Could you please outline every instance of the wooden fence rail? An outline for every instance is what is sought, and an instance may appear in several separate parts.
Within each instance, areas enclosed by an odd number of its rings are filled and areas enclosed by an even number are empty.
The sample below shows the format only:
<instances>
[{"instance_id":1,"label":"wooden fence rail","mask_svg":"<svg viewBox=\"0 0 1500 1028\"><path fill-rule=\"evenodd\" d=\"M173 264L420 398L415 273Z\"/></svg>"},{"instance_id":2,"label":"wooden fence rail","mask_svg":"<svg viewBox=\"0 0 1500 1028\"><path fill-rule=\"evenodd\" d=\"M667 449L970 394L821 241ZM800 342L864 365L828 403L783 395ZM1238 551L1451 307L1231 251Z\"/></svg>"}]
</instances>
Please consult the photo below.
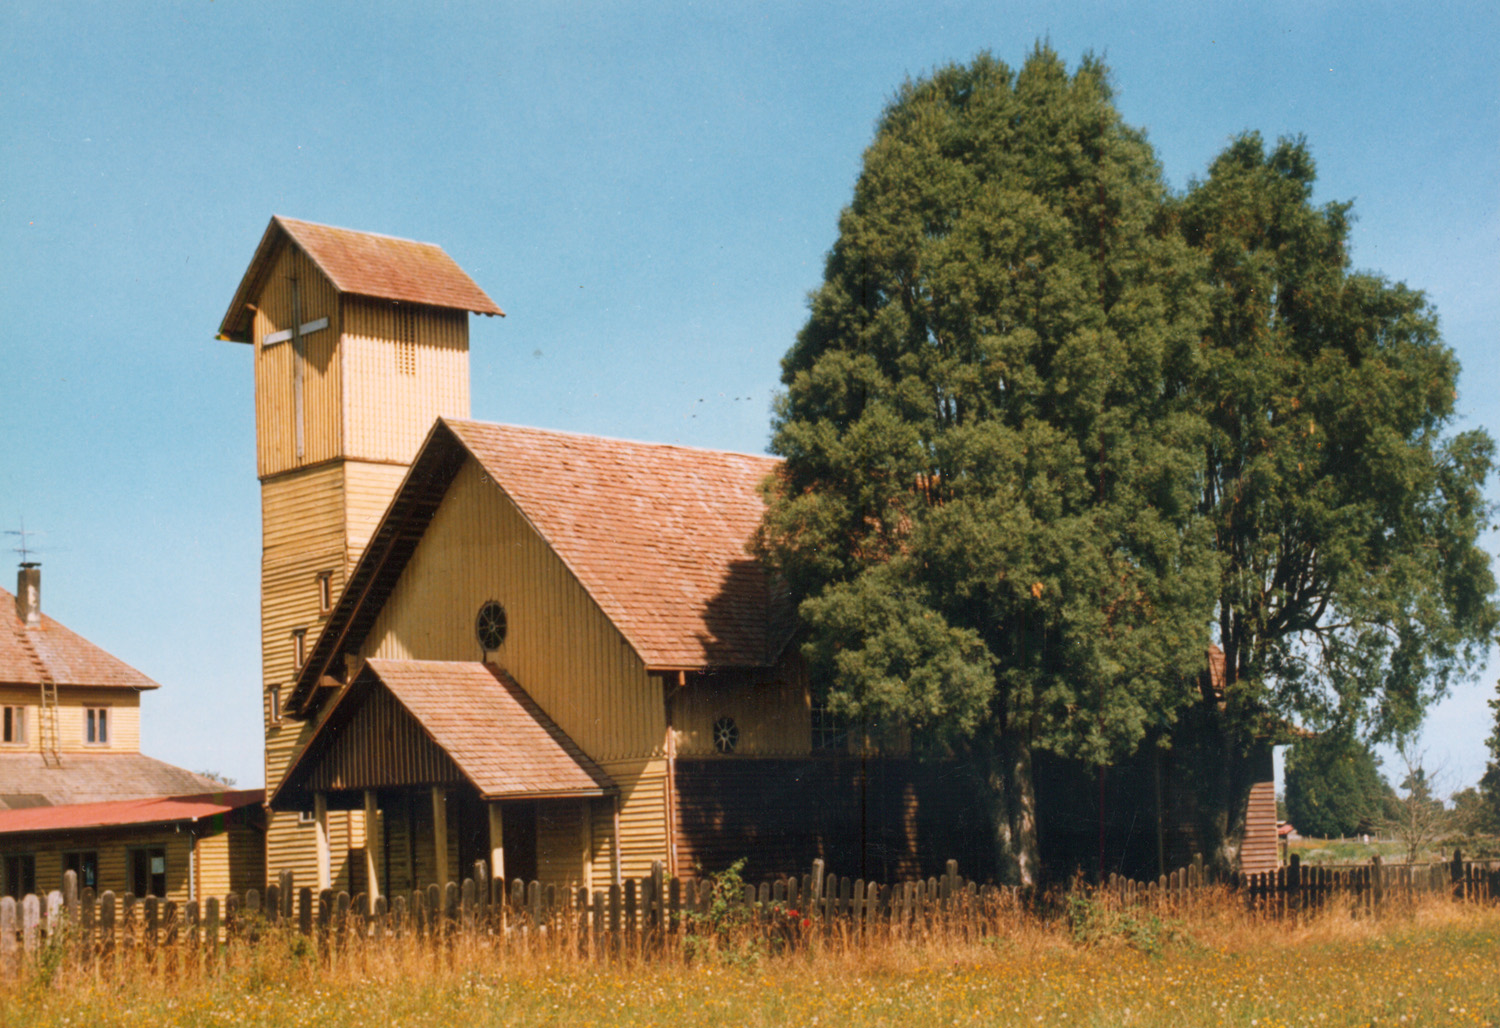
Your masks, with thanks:
<instances>
[{"instance_id":1,"label":"wooden fence rail","mask_svg":"<svg viewBox=\"0 0 1500 1028\"><path fill-rule=\"evenodd\" d=\"M790 949L817 938L850 946L880 940L933 936L972 939L1002 931L1023 912L1047 901L1012 889L963 879L952 860L940 877L886 884L828 874L817 860L809 874L753 884L721 879L668 879L657 864L649 875L596 890L490 878L482 861L463 882L377 898L296 886L288 872L266 890L181 902L77 888L73 872L47 897L0 898L0 977L15 978L40 962L107 973L127 967L173 973L213 971L266 937L300 938L324 960L335 961L355 948L364 955L401 944L567 950L589 958L639 957L674 949L690 955L706 946L752 942L772 951ZM1295 855L1288 867L1215 885L1199 863L1145 883L1114 876L1098 887L1079 886L1114 903L1185 912L1209 896L1239 895L1251 910L1271 917L1295 916L1341 902L1355 912L1411 903L1423 895L1444 894L1465 902L1500 902L1500 862L1466 862L1456 852L1453 861L1428 865L1301 866Z\"/></svg>"}]
</instances>

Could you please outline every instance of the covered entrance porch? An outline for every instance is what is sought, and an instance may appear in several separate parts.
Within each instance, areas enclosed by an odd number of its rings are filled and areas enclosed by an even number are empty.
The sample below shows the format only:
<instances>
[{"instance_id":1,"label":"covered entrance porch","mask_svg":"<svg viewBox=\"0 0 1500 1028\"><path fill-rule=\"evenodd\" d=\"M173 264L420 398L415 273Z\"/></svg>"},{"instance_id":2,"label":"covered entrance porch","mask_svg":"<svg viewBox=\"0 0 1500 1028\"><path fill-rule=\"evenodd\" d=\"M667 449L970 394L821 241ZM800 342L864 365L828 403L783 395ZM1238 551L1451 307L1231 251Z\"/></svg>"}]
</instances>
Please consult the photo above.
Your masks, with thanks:
<instances>
[{"instance_id":1,"label":"covered entrance porch","mask_svg":"<svg viewBox=\"0 0 1500 1028\"><path fill-rule=\"evenodd\" d=\"M374 896L457 880L470 874L475 861L484 860L492 875L591 888L619 876L613 832L616 790L607 775L566 736L503 669L481 663L371 660L331 700L270 801L274 810L297 810L314 821L318 889L330 887L335 856L329 848L328 811L350 810L362 821L364 847L349 852L351 892Z\"/></svg>"}]
</instances>

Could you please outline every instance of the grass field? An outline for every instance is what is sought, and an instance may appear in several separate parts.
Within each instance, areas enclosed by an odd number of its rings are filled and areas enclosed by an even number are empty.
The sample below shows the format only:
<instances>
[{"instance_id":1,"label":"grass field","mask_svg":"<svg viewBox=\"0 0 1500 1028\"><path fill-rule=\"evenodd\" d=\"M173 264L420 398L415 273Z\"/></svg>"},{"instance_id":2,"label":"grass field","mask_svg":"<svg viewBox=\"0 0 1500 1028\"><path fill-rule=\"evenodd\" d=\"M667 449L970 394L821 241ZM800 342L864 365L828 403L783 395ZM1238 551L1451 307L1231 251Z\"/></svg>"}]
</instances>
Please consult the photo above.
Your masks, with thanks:
<instances>
[{"instance_id":1,"label":"grass field","mask_svg":"<svg viewBox=\"0 0 1500 1028\"><path fill-rule=\"evenodd\" d=\"M39 974L0 990L0 1025L34 1028L167 1025L377 1026L530 1025L587 1026L812 1025L828 1028L898 1025L1237 1026L1500 1025L1500 910L1433 901L1407 913L1367 921L1331 913L1298 925L1257 922L1231 905L1179 923L1095 909L1071 921L1028 922L979 944L934 940L846 950L825 946L775 958L736 948L698 958L593 965L576 959L513 955L498 963L471 953L439 958L415 948L324 968L278 939L261 945L254 955L212 978L167 980L159 974L121 981Z\"/></svg>"}]
</instances>

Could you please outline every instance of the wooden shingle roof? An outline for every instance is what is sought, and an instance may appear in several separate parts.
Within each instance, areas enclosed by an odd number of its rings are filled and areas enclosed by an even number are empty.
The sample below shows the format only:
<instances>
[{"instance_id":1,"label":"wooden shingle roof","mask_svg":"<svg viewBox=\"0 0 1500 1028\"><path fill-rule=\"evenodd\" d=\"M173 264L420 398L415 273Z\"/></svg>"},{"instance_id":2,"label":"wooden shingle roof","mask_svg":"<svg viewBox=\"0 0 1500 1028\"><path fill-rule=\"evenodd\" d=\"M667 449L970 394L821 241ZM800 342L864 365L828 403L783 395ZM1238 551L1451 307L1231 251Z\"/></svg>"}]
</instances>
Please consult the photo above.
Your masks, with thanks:
<instances>
[{"instance_id":1,"label":"wooden shingle roof","mask_svg":"<svg viewBox=\"0 0 1500 1028\"><path fill-rule=\"evenodd\" d=\"M557 553L650 668L696 669L714 666L763 666L773 659L768 635L770 599L766 573L746 548L765 510L758 486L777 466L775 458L662 444L652 444L470 421L447 421L448 426Z\"/></svg>"},{"instance_id":2,"label":"wooden shingle roof","mask_svg":"<svg viewBox=\"0 0 1500 1028\"><path fill-rule=\"evenodd\" d=\"M487 800L602 796L615 790L614 783L501 667L474 662L371 659L326 709L310 737L292 759L271 803L284 805L309 791L421 785L452 778L453 768ZM393 721L382 693L399 704L400 716Z\"/></svg>"},{"instance_id":3,"label":"wooden shingle roof","mask_svg":"<svg viewBox=\"0 0 1500 1028\"><path fill-rule=\"evenodd\" d=\"M36 685L48 674L58 686L85 686L142 690L159 688L158 683L75 633L43 613L38 626L28 628L18 612L14 595L0 587L0 684Z\"/></svg>"},{"instance_id":4,"label":"wooden shingle roof","mask_svg":"<svg viewBox=\"0 0 1500 1028\"><path fill-rule=\"evenodd\" d=\"M0 809L87 803L155 796L211 792L223 790L222 784L190 771L138 753L65 753L60 767L44 761L41 752L32 751L0 753Z\"/></svg>"},{"instance_id":5,"label":"wooden shingle roof","mask_svg":"<svg viewBox=\"0 0 1500 1028\"><path fill-rule=\"evenodd\" d=\"M267 228L221 324L220 339L249 343L253 313L250 307L281 244L288 241L303 250L340 293L502 316L503 312L439 245L274 216Z\"/></svg>"},{"instance_id":6,"label":"wooden shingle roof","mask_svg":"<svg viewBox=\"0 0 1500 1028\"><path fill-rule=\"evenodd\" d=\"M336 657L358 650L461 465L470 458L506 494L627 640L648 669L673 671L773 665L792 626L782 594L747 548L765 507L758 486L778 465L775 458L469 421L439 419L426 440L319 635L291 697L291 708L301 710Z\"/></svg>"},{"instance_id":7,"label":"wooden shingle roof","mask_svg":"<svg viewBox=\"0 0 1500 1028\"><path fill-rule=\"evenodd\" d=\"M421 724L486 799L531 796L601 795L614 788L612 781L504 670L493 665L468 662L370 660L367 666Z\"/></svg>"}]
</instances>

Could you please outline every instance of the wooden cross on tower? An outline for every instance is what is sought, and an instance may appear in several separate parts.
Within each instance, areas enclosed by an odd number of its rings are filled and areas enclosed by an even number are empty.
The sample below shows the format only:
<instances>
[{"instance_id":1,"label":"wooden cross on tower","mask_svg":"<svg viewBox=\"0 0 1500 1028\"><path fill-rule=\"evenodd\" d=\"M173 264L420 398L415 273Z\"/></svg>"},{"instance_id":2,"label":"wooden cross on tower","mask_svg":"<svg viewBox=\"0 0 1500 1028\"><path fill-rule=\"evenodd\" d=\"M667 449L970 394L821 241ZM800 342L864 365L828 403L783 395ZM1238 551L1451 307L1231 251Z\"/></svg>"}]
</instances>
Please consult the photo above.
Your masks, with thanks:
<instances>
[{"instance_id":1,"label":"wooden cross on tower","mask_svg":"<svg viewBox=\"0 0 1500 1028\"><path fill-rule=\"evenodd\" d=\"M291 291L293 324L291 328L282 330L266 335L263 341L263 349L291 339L293 347L292 371L293 379L294 423L296 458L299 462L304 458L303 382L306 352L303 340L305 336L327 328L330 320L325 316L303 323L301 319L300 298L297 278L289 277Z\"/></svg>"}]
</instances>

